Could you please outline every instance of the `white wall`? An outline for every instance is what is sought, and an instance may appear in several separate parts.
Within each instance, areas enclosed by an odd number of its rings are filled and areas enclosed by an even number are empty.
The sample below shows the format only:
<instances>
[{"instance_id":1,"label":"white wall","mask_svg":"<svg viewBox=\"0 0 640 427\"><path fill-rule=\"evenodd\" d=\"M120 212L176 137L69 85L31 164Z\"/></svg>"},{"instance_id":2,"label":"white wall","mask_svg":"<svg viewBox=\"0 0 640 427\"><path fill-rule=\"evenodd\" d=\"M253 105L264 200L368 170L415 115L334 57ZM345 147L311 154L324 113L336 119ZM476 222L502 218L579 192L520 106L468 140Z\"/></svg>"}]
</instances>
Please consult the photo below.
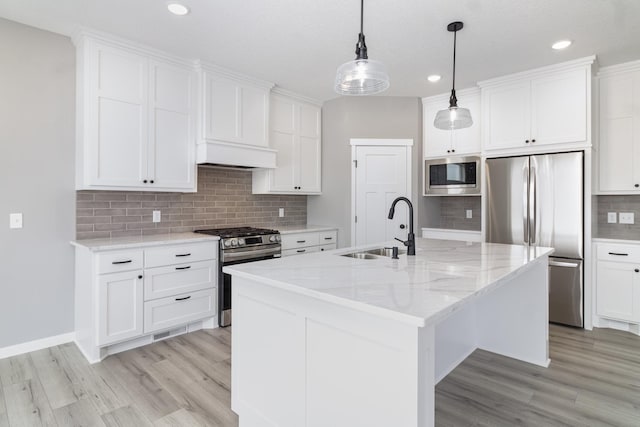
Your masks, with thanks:
<instances>
[{"instance_id":1,"label":"white wall","mask_svg":"<svg viewBox=\"0 0 640 427\"><path fill-rule=\"evenodd\" d=\"M0 19L0 348L20 343L73 331L73 278L74 267L73 252L69 242L75 234L74 148L75 96L75 51L69 38ZM9 212L22 212L24 216L24 229L9 230Z\"/></svg>"},{"instance_id":2,"label":"white wall","mask_svg":"<svg viewBox=\"0 0 640 427\"><path fill-rule=\"evenodd\" d=\"M351 215L351 147L349 143L351 138L408 138L414 140L412 155L412 194L411 199L415 207L416 234L419 234L421 194L422 154L422 109L420 97L392 97L374 96L370 97L341 97L324 103L322 113L322 196L307 196L307 220L308 224L330 225L339 227L338 247L350 246L352 220Z\"/></svg>"}]
</instances>

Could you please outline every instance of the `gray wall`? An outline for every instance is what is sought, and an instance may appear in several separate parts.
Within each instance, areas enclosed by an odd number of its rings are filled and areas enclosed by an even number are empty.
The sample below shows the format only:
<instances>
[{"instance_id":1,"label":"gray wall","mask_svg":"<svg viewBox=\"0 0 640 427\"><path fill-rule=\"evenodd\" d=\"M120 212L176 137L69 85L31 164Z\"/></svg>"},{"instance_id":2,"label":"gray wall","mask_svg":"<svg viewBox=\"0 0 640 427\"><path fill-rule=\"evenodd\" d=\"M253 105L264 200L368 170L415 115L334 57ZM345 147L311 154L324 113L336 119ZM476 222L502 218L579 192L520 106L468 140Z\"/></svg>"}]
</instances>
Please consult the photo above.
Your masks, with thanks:
<instances>
[{"instance_id":1,"label":"gray wall","mask_svg":"<svg viewBox=\"0 0 640 427\"><path fill-rule=\"evenodd\" d=\"M2 291L0 299L0 348L11 345L73 331L73 302L74 264L72 247L68 244L75 236L74 145L75 65L75 51L69 38L0 19L0 284ZM11 230L7 227L10 212L22 212L24 216L24 229Z\"/></svg>"},{"instance_id":2,"label":"gray wall","mask_svg":"<svg viewBox=\"0 0 640 427\"><path fill-rule=\"evenodd\" d=\"M242 226L252 226L274 228L281 226L293 226L306 224L307 217L307 196L293 195L252 195L252 172L234 170L200 167L198 171L198 193L123 192L125 191L77 191L77 239L118 237L187 232L197 229ZM161 211L161 223L152 223L152 213L155 209ZM285 208L285 217L279 217L279 208Z\"/></svg>"},{"instance_id":3,"label":"gray wall","mask_svg":"<svg viewBox=\"0 0 640 427\"><path fill-rule=\"evenodd\" d=\"M422 201L420 179L421 174L422 142L421 128L422 124L422 111L421 100L416 97L342 97L327 102L323 104L322 137L322 196L308 196L307 205L308 224L331 225L339 227L338 247L342 247L350 245L351 233L351 147L348 142L352 138L410 138L414 140L412 155L413 162L412 199L417 211L416 229L420 228L420 205Z\"/></svg>"}]
</instances>

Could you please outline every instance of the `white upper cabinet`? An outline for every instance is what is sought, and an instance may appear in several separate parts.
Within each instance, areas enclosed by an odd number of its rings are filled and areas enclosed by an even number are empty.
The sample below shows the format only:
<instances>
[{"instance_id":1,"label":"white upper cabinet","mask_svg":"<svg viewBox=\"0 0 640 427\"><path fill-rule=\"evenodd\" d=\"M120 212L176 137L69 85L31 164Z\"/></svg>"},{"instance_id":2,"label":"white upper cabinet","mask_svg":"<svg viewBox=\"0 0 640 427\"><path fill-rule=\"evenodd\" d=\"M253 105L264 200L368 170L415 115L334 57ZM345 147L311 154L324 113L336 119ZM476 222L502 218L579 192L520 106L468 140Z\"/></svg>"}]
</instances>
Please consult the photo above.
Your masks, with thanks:
<instances>
[{"instance_id":1,"label":"white upper cabinet","mask_svg":"<svg viewBox=\"0 0 640 427\"><path fill-rule=\"evenodd\" d=\"M195 191L195 137L196 79L195 68L185 63L136 47L82 33L75 41L78 50L77 63L77 150L76 189L175 191Z\"/></svg>"},{"instance_id":2,"label":"white upper cabinet","mask_svg":"<svg viewBox=\"0 0 640 427\"><path fill-rule=\"evenodd\" d=\"M640 194L640 61L601 69L598 80L599 96L599 148L597 152L598 168L598 187L597 192L605 194Z\"/></svg>"},{"instance_id":3,"label":"white upper cabinet","mask_svg":"<svg viewBox=\"0 0 640 427\"><path fill-rule=\"evenodd\" d=\"M270 147L277 151L275 169L253 171L253 193L288 194L319 194L321 190L321 107L317 104L312 103L289 94L273 93L271 97L270 116Z\"/></svg>"},{"instance_id":4,"label":"white upper cabinet","mask_svg":"<svg viewBox=\"0 0 640 427\"><path fill-rule=\"evenodd\" d=\"M543 147L537 150L537 146L554 144L554 149L566 149L590 146L591 86L591 67L594 57L584 59L480 83L481 88L482 108L483 148L488 151L505 150L516 153L520 151L542 151L550 149Z\"/></svg>"},{"instance_id":5,"label":"white upper cabinet","mask_svg":"<svg viewBox=\"0 0 640 427\"><path fill-rule=\"evenodd\" d=\"M202 69L202 78L204 89L203 138L207 140L264 147L269 145L268 135L269 111L269 94L272 84L233 76L222 70L205 64Z\"/></svg>"},{"instance_id":6,"label":"white upper cabinet","mask_svg":"<svg viewBox=\"0 0 640 427\"><path fill-rule=\"evenodd\" d=\"M433 124L437 112L448 107L450 93L427 98L423 98L423 153L425 158L458 156L457 155L479 154L481 150L480 131L480 91L474 88L457 91L458 104L460 108L469 108L473 122L472 127L451 131L438 129Z\"/></svg>"}]
</instances>

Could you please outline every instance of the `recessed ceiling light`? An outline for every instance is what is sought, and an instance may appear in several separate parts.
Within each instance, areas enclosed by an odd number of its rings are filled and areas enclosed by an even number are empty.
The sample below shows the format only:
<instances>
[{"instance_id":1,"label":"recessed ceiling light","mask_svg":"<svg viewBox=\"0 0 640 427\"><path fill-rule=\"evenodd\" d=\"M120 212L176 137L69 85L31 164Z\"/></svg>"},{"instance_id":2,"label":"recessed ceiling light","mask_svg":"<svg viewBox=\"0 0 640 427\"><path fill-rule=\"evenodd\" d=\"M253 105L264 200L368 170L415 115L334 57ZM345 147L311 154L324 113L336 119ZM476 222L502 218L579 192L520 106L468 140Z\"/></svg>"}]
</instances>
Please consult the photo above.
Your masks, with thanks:
<instances>
[{"instance_id":1,"label":"recessed ceiling light","mask_svg":"<svg viewBox=\"0 0 640 427\"><path fill-rule=\"evenodd\" d=\"M433 82L438 82L441 78L441 76L439 75L437 75L433 74L435 75L430 75L427 77L428 81Z\"/></svg>"},{"instance_id":2,"label":"recessed ceiling light","mask_svg":"<svg viewBox=\"0 0 640 427\"><path fill-rule=\"evenodd\" d=\"M572 41L570 40L560 40L562 41L558 41L553 44L552 47L555 50L560 50L564 49L568 47L572 44Z\"/></svg>"},{"instance_id":3,"label":"recessed ceiling light","mask_svg":"<svg viewBox=\"0 0 640 427\"><path fill-rule=\"evenodd\" d=\"M187 15L190 11L190 9L186 6L182 4L178 3L168 3L167 6L168 10L172 13L176 15L181 16Z\"/></svg>"}]
</instances>

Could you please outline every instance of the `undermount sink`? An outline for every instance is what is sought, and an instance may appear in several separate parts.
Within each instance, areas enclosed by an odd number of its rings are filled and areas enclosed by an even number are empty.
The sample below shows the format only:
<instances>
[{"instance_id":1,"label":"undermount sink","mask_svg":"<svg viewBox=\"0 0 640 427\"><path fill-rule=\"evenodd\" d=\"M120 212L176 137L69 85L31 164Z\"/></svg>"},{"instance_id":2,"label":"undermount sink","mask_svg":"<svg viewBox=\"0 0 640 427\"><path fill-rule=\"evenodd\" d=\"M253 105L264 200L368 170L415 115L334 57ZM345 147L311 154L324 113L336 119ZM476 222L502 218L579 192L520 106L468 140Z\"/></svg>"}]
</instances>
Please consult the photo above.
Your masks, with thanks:
<instances>
[{"instance_id":1,"label":"undermount sink","mask_svg":"<svg viewBox=\"0 0 640 427\"><path fill-rule=\"evenodd\" d=\"M359 259L376 259L382 256L388 257L392 257L392 248L381 247L383 248L377 248L364 251L355 252L351 253L343 254L341 256L354 258ZM399 250L397 254L406 254L406 250Z\"/></svg>"},{"instance_id":2,"label":"undermount sink","mask_svg":"<svg viewBox=\"0 0 640 427\"><path fill-rule=\"evenodd\" d=\"M350 253L341 255L341 256L354 258L359 259L377 259L378 257L374 255L368 254L370 253L360 252L356 252L354 253Z\"/></svg>"},{"instance_id":3,"label":"undermount sink","mask_svg":"<svg viewBox=\"0 0 640 427\"><path fill-rule=\"evenodd\" d=\"M392 257L392 248L386 247L382 247L384 248L378 248L365 251L365 253L375 255L381 256ZM399 248L398 253L399 255L404 254L406 254L406 250L400 250Z\"/></svg>"}]
</instances>

